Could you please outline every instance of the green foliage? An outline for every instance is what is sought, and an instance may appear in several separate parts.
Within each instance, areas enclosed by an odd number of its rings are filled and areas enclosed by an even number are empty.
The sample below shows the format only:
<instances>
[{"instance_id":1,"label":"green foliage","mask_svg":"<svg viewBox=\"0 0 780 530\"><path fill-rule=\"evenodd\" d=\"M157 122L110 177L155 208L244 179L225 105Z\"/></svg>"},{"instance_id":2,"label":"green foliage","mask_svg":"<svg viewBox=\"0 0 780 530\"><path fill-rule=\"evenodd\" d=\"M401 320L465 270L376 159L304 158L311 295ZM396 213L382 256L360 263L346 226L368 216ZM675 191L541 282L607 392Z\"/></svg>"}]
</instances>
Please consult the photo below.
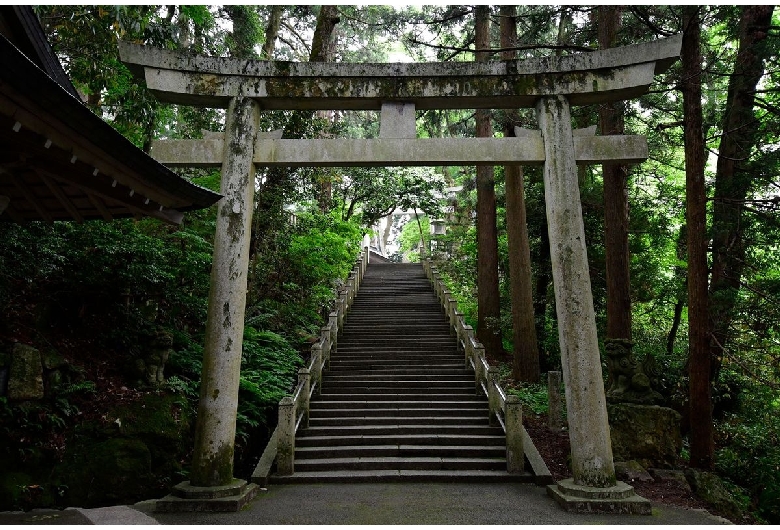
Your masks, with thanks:
<instances>
[{"instance_id":1,"label":"green foliage","mask_svg":"<svg viewBox=\"0 0 780 530\"><path fill-rule=\"evenodd\" d=\"M764 386L756 385L740 395L740 414L731 414L718 424L719 442L720 447L716 456L716 464L718 471L735 483L747 489L757 501L757 513L769 523L775 524L780 523L780 415L780 400L776 392Z\"/></svg>"},{"instance_id":2,"label":"green foliage","mask_svg":"<svg viewBox=\"0 0 780 530\"><path fill-rule=\"evenodd\" d=\"M421 250L424 244L426 249L429 248L430 220L427 216L419 216L421 217L411 219L403 226L399 240L400 250L406 260L412 262L419 262Z\"/></svg>"},{"instance_id":3,"label":"green foliage","mask_svg":"<svg viewBox=\"0 0 780 530\"><path fill-rule=\"evenodd\" d=\"M247 314L247 322L256 327L280 332L295 344L307 335L317 334L322 322L322 312L335 296L335 291L339 284L345 280L358 255L362 232L355 221L342 221L336 214L330 215L310 211L297 214L295 225L286 227L286 232L280 232L272 247L258 254L251 266L251 283Z\"/></svg>"},{"instance_id":4,"label":"green foliage","mask_svg":"<svg viewBox=\"0 0 780 530\"><path fill-rule=\"evenodd\" d=\"M239 393L239 405L237 419L237 443L246 445L258 426L267 427L275 424L276 419L273 415L280 399L290 392L298 369L302 364L301 356L281 335L268 331L259 331L247 325L244 334L241 375Z\"/></svg>"},{"instance_id":5,"label":"green foliage","mask_svg":"<svg viewBox=\"0 0 780 530\"><path fill-rule=\"evenodd\" d=\"M518 396L522 404L524 412L530 412L536 415L546 414L548 411L548 395L546 385L525 383L524 384L508 388L507 391L509 394Z\"/></svg>"},{"instance_id":6,"label":"green foliage","mask_svg":"<svg viewBox=\"0 0 780 530\"><path fill-rule=\"evenodd\" d=\"M470 325L476 323L476 229L473 222L476 196L473 168L330 168L295 170L277 195L280 207L255 220L255 230L272 216L277 217L252 253L238 429L241 451L256 433L273 425L275 403L294 383L296 367L357 254L361 235L378 219L396 208L415 208L424 215L422 234L429 241L428 218L440 218L439 203L445 184L462 186L452 204L447 235L434 238L439 269ZM181 228L150 221L0 225L0 347L14 341L43 342L86 335L107 358L133 357L153 332L162 328L174 336L174 352L166 369L168 389L197 400L215 218L212 210L188 213ZM739 226L746 266L733 297L735 304L722 370L713 385L719 433L718 468L734 482L750 489L764 519L778 522L777 395L780 367L780 234L777 211L780 124L776 28L771 29L768 68L756 96L757 140L748 164L750 183ZM35 8L66 70L93 109L137 145L147 147L154 137L199 138L202 129L221 130L225 111L159 104L117 57L117 38L219 57L253 55L270 9L266 6L49 6ZM625 105L627 133L647 135L651 159L633 168L629 180L631 269L635 355L657 360L663 394L675 408L683 408L687 391L687 345L683 115L678 86L685 73L676 65L657 78L652 92ZM393 52L404 52L418 60L473 61L473 11L467 6L340 6L338 61L383 61ZM737 48L739 6L704 6L704 134L709 152L717 153L727 106L727 90ZM538 341L548 368L559 365L558 340L546 230L544 191L538 168L525 167L525 195L531 248ZM571 53L569 46L594 47L596 37L588 6L518 6L518 38L525 57ZM603 234L603 184L598 166L580 169L579 180L597 325L602 337L606 320L606 279ZM376 112L339 112L326 120L307 113L263 112L262 130L284 129L288 137L342 136L375 139L379 130ZM64 431L79 413L80 400L91 396L90 381L65 383L57 399L40 408L10 405L0 397L1 430ZM634 6L624 11L618 41L628 45L681 31L680 11L672 6ZM310 46L299 36L313 34L318 8L301 5L283 7L284 24L274 53L277 59L307 60ZM475 119L471 110L419 110L418 137L472 137ZM503 337L511 337L508 259L501 169L496 169ZM291 223L281 205L302 208L317 201L321 184L332 182L334 216L304 211ZM535 414L547 404L541 386L512 389ZM533 112L505 113L495 112L496 134L507 122L536 129ZM414 219L404 227L400 244L412 260L421 234ZM219 189L219 173L188 169L184 174L210 189ZM584 106L572 110L575 127L596 124L596 108ZM37 449L14 444L21 458L32 459ZM676 337L669 337L676 314L683 316ZM713 184L715 160L705 177Z\"/></svg>"}]
</instances>

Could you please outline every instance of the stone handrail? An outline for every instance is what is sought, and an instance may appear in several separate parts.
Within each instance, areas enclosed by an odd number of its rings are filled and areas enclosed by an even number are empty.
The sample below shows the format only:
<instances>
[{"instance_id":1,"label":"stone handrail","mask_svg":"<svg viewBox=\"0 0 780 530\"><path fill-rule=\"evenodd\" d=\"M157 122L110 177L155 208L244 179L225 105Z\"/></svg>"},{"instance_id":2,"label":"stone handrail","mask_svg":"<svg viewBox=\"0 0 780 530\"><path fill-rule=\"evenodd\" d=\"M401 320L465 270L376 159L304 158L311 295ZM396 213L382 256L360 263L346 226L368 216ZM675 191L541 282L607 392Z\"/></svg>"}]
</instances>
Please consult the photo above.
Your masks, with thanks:
<instances>
[{"instance_id":1,"label":"stone handrail","mask_svg":"<svg viewBox=\"0 0 780 530\"><path fill-rule=\"evenodd\" d=\"M426 275L430 281L457 338L458 344L465 356L465 366L474 370L476 393L483 393L489 400L489 421L492 426L500 425L506 434L507 448L507 470L511 473L519 473L524 471L525 464L524 441L529 440L522 423L522 408L518 397L506 394L498 382L498 367L488 365L484 347L475 336L472 326L466 324L462 313L457 308L457 302L452 296L441 279L437 267L425 258L422 262Z\"/></svg>"},{"instance_id":2,"label":"stone handrail","mask_svg":"<svg viewBox=\"0 0 780 530\"><path fill-rule=\"evenodd\" d=\"M340 289L335 300L335 310L330 312L327 325L323 326L318 340L311 347L311 359L308 367L301 368L298 373L298 383L291 396L286 396L280 400L278 423L252 476L252 482L266 487L273 463L277 462L277 472L281 475L292 475L294 470L295 435L299 427L307 428L309 419L309 406L311 397L321 389L323 371L327 370L330 364L331 353L336 349L338 333L343 326L346 314L351 307L368 265L369 255L368 249L363 249L350 272L344 287Z\"/></svg>"}]
</instances>

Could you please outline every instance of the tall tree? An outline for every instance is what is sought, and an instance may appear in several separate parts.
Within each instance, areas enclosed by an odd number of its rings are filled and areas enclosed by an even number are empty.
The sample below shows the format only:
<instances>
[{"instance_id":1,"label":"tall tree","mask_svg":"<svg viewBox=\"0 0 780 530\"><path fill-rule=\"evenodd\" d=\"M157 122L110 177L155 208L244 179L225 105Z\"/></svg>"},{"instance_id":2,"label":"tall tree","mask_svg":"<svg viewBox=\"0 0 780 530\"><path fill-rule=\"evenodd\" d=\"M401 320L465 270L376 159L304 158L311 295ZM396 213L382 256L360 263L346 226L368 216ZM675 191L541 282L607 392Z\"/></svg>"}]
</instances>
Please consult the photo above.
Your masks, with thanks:
<instances>
[{"instance_id":1,"label":"tall tree","mask_svg":"<svg viewBox=\"0 0 780 530\"><path fill-rule=\"evenodd\" d=\"M261 59L268 60L273 60L273 54L280 29L283 9L283 5L273 5L271 9L266 27L262 51Z\"/></svg>"},{"instance_id":2,"label":"tall tree","mask_svg":"<svg viewBox=\"0 0 780 530\"><path fill-rule=\"evenodd\" d=\"M683 95L686 184L686 211L688 242L688 292L689 348L688 369L689 373L690 465L702 469L712 469L714 462L714 440L711 397L709 335L707 300L707 286L706 193L704 177L705 160L702 127L702 93L701 80L702 66L701 43L701 6L684 6L683 25L683 39L681 55L683 77L681 85Z\"/></svg>"},{"instance_id":3,"label":"tall tree","mask_svg":"<svg viewBox=\"0 0 780 530\"><path fill-rule=\"evenodd\" d=\"M535 326L530 251L526 214L523 168L517 165L504 166L506 198L506 221L509 252L510 283L513 326L513 378L518 381L538 382L540 376L539 355ZM500 45L502 49L501 56L502 60L512 60L516 58L517 35L516 6L500 6ZM514 136L514 125L511 117L517 113L508 110L504 133L506 137Z\"/></svg>"},{"instance_id":4,"label":"tall tree","mask_svg":"<svg viewBox=\"0 0 780 530\"><path fill-rule=\"evenodd\" d=\"M255 47L261 42L262 34L258 13L255 6L251 5L230 5L224 7L225 12L231 20L233 24L233 28L227 41L231 56L243 59L250 59L257 58Z\"/></svg>"},{"instance_id":5,"label":"tall tree","mask_svg":"<svg viewBox=\"0 0 780 530\"><path fill-rule=\"evenodd\" d=\"M500 322L500 296L498 272L498 250L496 220L496 205L494 171L493 166L478 165L476 173L477 193L477 259L478 313L477 336L491 356L503 356L503 349ZM490 7L485 4L475 7L475 21L476 61L488 61L490 56ZM492 130L489 110L479 109L476 113L476 137L492 137Z\"/></svg>"},{"instance_id":6,"label":"tall tree","mask_svg":"<svg viewBox=\"0 0 780 530\"><path fill-rule=\"evenodd\" d=\"M768 5L741 6L738 40L739 44L733 72L730 76L715 178L715 195L713 199L712 254L712 272L709 294L710 320L713 326L710 348L712 363L711 379L715 380L720 369L724 352L730 340L730 328L733 321L745 263L746 247L744 233L747 222L744 216L744 205L754 181L754 167L751 167L751 152L756 145L756 135L759 123L754 114L754 103L756 87L764 72L764 63L771 53L767 42L774 6Z\"/></svg>"},{"instance_id":7,"label":"tall tree","mask_svg":"<svg viewBox=\"0 0 780 530\"><path fill-rule=\"evenodd\" d=\"M258 195L253 231L253 240L250 249L250 255L254 255L258 249L258 243L282 216L284 202L294 185L292 176L294 172L289 168L270 168L265 175L265 181ZM337 6L320 6L312 41L309 58L309 62L323 62L327 60L336 25L340 20L338 13ZM315 111L300 111L292 111L283 129L282 137L287 139L302 138L311 130Z\"/></svg>"},{"instance_id":8,"label":"tall tree","mask_svg":"<svg viewBox=\"0 0 780 530\"><path fill-rule=\"evenodd\" d=\"M626 165L612 164L603 164L604 208L607 296L607 323L606 338L611 339L621 339L632 340L631 311L628 230L629 213L627 189L628 169ZM603 49L614 47L621 20L622 7L617 5L600 5L596 10L599 47ZM624 133L623 101L600 104L598 110L601 135L620 135Z\"/></svg>"},{"instance_id":9,"label":"tall tree","mask_svg":"<svg viewBox=\"0 0 780 530\"><path fill-rule=\"evenodd\" d=\"M312 43L312 62L329 62L334 60L336 44L335 31L336 24L340 21L336 5L322 6L315 30L315 38ZM316 172L319 187L317 199L321 212L330 211L332 199L332 170L321 168ZM322 110L316 112L317 117L323 120L331 119L333 115L332 111Z\"/></svg>"}]
</instances>

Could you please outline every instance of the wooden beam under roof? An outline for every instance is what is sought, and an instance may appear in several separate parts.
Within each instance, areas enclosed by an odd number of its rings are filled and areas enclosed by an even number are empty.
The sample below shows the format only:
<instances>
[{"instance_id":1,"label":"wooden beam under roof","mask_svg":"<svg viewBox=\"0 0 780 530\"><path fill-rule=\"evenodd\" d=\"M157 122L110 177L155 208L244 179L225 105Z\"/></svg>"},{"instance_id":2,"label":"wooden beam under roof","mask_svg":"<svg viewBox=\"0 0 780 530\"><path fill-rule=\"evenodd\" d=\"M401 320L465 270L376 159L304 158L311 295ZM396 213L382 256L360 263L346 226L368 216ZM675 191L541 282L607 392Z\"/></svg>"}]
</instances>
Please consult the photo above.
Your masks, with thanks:
<instances>
[{"instance_id":1,"label":"wooden beam under roof","mask_svg":"<svg viewBox=\"0 0 780 530\"><path fill-rule=\"evenodd\" d=\"M59 201L65 209L73 218L75 220L80 223L84 222L84 219L72 202L65 194L57 182L45 174L45 172L39 172L38 175L52 193Z\"/></svg>"},{"instance_id":2,"label":"wooden beam under roof","mask_svg":"<svg viewBox=\"0 0 780 530\"><path fill-rule=\"evenodd\" d=\"M23 181L23 179L13 172L5 171L0 167L0 172L1 172L9 177L11 181L25 198L30 205L34 208L40 217L48 222L53 222L53 218L47 209L41 204L39 200L30 190Z\"/></svg>"},{"instance_id":3,"label":"wooden beam under roof","mask_svg":"<svg viewBox=\"0 0 780 530\"><path fill-rule=\"evenodd\" d=\"M90 201L98 212L99 212L105 221L112 221L114 218L106 207L102 199L98 196L86 190L86 194Z\"/></svg>"}]
</instances>

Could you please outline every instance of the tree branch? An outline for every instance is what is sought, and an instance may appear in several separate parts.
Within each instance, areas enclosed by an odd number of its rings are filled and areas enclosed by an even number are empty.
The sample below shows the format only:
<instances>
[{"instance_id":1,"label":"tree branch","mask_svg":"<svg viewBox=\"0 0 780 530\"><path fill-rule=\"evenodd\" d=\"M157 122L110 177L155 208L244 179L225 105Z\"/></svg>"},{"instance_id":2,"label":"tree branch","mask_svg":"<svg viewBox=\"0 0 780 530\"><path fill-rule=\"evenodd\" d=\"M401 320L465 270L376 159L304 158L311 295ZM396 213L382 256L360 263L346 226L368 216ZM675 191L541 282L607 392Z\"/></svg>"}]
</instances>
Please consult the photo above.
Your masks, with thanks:
<instances>
[{"instance_id":1,"label":"tree branch","mask_svg":"<svg viewBox=\"0 0 780 530\"><path fill-rule=\"evenodd\" d=\"M521 51L545 49L550 50L575 51L586 52L596 51L596 48L574 45L547 45L543 44L533 45L527 45L505 48L485 48L487 49L475 48L476 49L452 46L432 44L417 39L412 37L407 37L407 42L417 45L426 46L434 49L454 51L458 53L487 53L491 54L510 51Z\"/></svg>"}]
</instances>

